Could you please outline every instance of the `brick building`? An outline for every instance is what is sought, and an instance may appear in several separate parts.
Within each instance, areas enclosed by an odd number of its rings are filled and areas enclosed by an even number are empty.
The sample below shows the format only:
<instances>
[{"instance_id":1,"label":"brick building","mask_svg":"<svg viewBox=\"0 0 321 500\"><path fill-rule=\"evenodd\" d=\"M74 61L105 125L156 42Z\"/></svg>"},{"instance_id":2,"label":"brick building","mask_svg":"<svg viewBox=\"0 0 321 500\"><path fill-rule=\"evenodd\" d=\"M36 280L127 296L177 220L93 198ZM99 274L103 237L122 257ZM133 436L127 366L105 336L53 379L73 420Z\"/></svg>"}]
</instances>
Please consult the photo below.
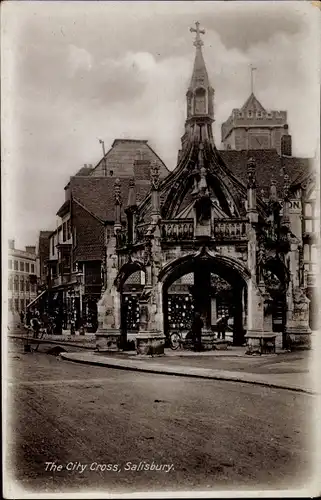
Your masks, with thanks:
<instances>
[{"instance_id":1,"label":"brick building","mask_svg":"<svg viewBox=\"0 0 321 500\"><path fill-rule=\"evenodd\" d=\"M76 328L83 322L89 330L95 329L97 321L97 303L101 295L104 279L106 241L113 231L114 215L114 185L116 177L122 179L122 197L127 198L130 184L134 178L138 200L144 197L150 188L149 181L151 164L155 164L159 167L163 179L168 173L166 166L145 140L116 139L107 153L94 167L85 165L73 176L65 187L65 201L56 214L59 221L56 229L49 234L43 235L47 240L46 246L42 241L42 247L48 248L48 255L42 267L46 272L46 279L41 281L47 283L46 299L43 294L40 300L45 301L45 307L51 311L58 310L63 318L63 328L70 328L71 322L75 320Z\"/></svg>"}]
</instances>

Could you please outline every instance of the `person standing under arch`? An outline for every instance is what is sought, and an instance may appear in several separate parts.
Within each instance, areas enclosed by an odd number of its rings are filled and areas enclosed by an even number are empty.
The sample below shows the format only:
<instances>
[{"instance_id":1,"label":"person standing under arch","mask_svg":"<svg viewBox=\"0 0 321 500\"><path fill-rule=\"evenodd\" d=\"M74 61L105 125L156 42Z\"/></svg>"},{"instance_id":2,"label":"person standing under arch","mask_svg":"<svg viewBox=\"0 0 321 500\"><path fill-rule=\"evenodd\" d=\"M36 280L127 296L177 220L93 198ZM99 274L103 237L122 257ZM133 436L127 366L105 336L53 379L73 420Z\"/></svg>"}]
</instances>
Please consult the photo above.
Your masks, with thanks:
<instances>
[{"instance_id":1,"label":"person standing under arch","mask_svg":"<svg viewBox=\"0 0 321 500\"><path fill-rule=\"evenodd\" d=\"M192 323L192 328L191 326L192 331L194 346L194 350L199 352L200 350L201 352L201 343L202 329L204 325L204 323L199 312L196 312Z\"/></svg>"}]
</instances>

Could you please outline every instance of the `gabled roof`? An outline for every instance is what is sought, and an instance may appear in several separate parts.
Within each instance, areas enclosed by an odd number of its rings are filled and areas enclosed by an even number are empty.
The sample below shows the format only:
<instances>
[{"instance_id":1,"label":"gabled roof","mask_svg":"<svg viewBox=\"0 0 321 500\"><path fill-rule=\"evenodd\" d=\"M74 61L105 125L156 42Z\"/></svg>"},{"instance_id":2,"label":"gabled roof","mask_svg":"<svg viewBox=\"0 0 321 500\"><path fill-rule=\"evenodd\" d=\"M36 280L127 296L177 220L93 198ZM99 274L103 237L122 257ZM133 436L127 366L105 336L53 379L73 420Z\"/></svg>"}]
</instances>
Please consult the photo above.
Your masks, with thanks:
<instances>
[{"instance_id":1,"label":"gabled roof","mask_svg":"<svg viewBox=\"0 0 321 500\"><path fill-rule=\"evenodd\" d=\"M266 111L265 109L252 92L251 94L241 109L242 112L246 113L249 111L254 111L252 112L260 111L264 112Z\"/></svg>"},{"instance_id":2,"label":"gabled roof","mask_svg":"<svg viewBox=\"0 0 321 500\"><path fill-rule=\"evenodd\" d=\"M149 145L147 140L123 139L116 139L113 143L111 149L107 152L105 156L107 171L108 176L112 170L112 176L116 178L129 177L135 176L134 167L135 160L143 161L147 164L150 162L156 162L160 170L160 177L163 178L169 173L169 171L161 159ZM100 177L104 176L104 159L102 158L94 168L90 175L93 177L100 176Z\"/></svg>"},{"instance_id":3,"label":"gabled roof","mask_svg":"<svg viewBox=\"0 0 321 500\"><path fill-rule=\"evenodd\" d=\"M76 176L71 178L70 182L71 196L93 215L102 221L114 221L115 204L114 199L114 191L115 179L110 177L80 177ZM150 181L142 180L136 182L135 186L137 199L137 202L145 196L150 189ZM123 217L127 202L130 178L121 178L122 211Z\"/></svg>"}]
</instances>

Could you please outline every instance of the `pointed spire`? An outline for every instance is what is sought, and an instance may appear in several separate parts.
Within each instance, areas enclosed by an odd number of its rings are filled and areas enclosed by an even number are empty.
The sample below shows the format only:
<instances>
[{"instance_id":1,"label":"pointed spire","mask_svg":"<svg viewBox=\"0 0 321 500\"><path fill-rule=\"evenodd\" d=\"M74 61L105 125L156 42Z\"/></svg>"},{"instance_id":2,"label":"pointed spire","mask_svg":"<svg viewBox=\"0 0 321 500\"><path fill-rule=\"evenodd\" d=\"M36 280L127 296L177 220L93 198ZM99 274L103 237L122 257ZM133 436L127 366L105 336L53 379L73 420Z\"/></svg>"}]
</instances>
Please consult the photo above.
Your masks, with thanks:
<instances>
[{"instance_id":1,"label":"pointed spire","mask_svg":"<svg viewBox=\"0 0 321 500\"><path fill-rule=\"evenodd\" d=\"M290 186L289 177L286 173L284 176L283 195L283 209L282 224L287 227L289 227L290 223L289 210L289 190Z\"/></svg>"},{"instance_id":2,"label":"pointed spire","mask_svg":"<svg viewBox=\"0 0 321 500\"><path fill-rule=\"evenodd\" d=\"M256 164L253 158L249 158L247 162L248 182L248 188L252 188L252 189L256 187Z\"/></svg>"},{"instance_id":3,"label":"pointed spire","mask_svg":"<svg viewBox=\"0 0 321 500\"><path fill-rule=\"evenodd\" d=\"M133 178L131 178L129 182L128 200L127 204L127 208L130 208L136 206L136 196L135 179Z\"/></svg>"},{"instance_id":4,"label":"pointed spire","mask_svg":"<svg viewBox=\"0 0 321 500\"><path fill-rule=\"evenodd\" d=\"M122 203L121 190L120 180L118 178L115 180L114 189L115 209L114 234L115 233L116 235L118 231L122 229L121 214L121 207Z\"/></svg>"},{"instance_id":5,"label":"pointed spire","mask_svg":"<svg viewBox=\"0 0 321 500\"><path fill-rule=\"evenodd\" d=\"M150 170L151 190L151 201L152 209L151 214L152 218L152 222L157 222L160 216L160 197L159 188L160 184L159 165L155 162L153 162Z\"/></svg>"},{"instance_id":6,"label":"pointed spire","mask_svg":"<svg viewBox=\"0 0 321 500\"><path fill-rule=\"evenodd\" d=\"M200 22L195 23L196 28L190 28L191 33L195 32L196 34L194 42L194 46L196 47L196 51L195 55L194 66L192 76L190 83L189 90L194 90L200 86L204 86L205 87L209 86L209 81L206 67L202 51L203 42L199 34L205 34L205 30L199 28Z\"/></svg>"},{"instance_id":7,"label":"pointed spire","mask_svg":"<svg viewBox=\"0 0 321 500\"><path fill-rule=\"evenodd\" d=\"M276 182L273 176L272 176L271 180L270 191L270 201L274 202L277 201L277 195Z\"/></svg>"}]
</instances>

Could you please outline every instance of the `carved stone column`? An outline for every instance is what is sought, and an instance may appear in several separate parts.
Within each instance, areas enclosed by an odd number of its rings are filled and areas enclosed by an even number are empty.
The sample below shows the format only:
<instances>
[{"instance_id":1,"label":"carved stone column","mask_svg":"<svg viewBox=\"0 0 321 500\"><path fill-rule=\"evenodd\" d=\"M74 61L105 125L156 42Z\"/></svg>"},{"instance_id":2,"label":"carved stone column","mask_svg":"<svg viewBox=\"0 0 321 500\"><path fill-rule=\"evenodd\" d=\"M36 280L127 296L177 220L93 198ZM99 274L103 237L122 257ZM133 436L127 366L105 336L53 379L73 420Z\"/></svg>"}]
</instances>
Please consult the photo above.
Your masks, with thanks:
<instances>
[{"instance_id":1,"label":"carved stone column","mask_svg":"<svg viewBox=\"0 0 321 500\"><path fill-rule=\"evenodd\" d=\"M162 283L158 281L158 274L161 267L161 255L160 234L157 226L152 237L147 241L145 252L146 278L146 284L140 299L140 327L139 332L136 338L136 342L137 354L144 355L160 355L164 354L165 338L163 331L163 304Z\"/></svg>"},{"instance_id":2,"label":"carved stone column","mask_svg":"<svg viewBox=\"0 0 321 500\"><path fill-rule=\"evenodd\" d=\"M162 293L162 283L157 283L152 287L145 287L140 300L140 327L139 332L136 338L137 348L137 354L144 355L160 355L164 354L165 338L163 331Z\"/></svg>"},{"instance_id":3,"label":"carved stone column","mask_svg":"<svg viewBox=\"0 0 321 500\"><path fill-rule=\"evenodd\" d=\"M120 181L116 178L115 185L115 213L114 234L109 240L107 244L106 267L106 287L98 303L98 329L96 333L96 347L97 351L114 351L119 349L121 332L120 328L121 318L121 309L120 293L114 284L116 278L118 273L118 258L116 250L117 240L117 236L122 227L121 220L121 206L122 202L120 186Z\"/></svg>"},{"instance_id":4,"label":"carved stone column","mask_svg":"<svg viewBox=\"0 0 321 500\"><path fill-rule=\"evenodd\" d=\"M310 301L306 295L304 290L300 285L300 264L299 245L292 242L288 262L290 274L290 281L287 292L287 303L286 326L286 333L289 337L292 348L309 348L311 344L311 330L309 326L309 305Z\"/></svg>"}]
</instances>

